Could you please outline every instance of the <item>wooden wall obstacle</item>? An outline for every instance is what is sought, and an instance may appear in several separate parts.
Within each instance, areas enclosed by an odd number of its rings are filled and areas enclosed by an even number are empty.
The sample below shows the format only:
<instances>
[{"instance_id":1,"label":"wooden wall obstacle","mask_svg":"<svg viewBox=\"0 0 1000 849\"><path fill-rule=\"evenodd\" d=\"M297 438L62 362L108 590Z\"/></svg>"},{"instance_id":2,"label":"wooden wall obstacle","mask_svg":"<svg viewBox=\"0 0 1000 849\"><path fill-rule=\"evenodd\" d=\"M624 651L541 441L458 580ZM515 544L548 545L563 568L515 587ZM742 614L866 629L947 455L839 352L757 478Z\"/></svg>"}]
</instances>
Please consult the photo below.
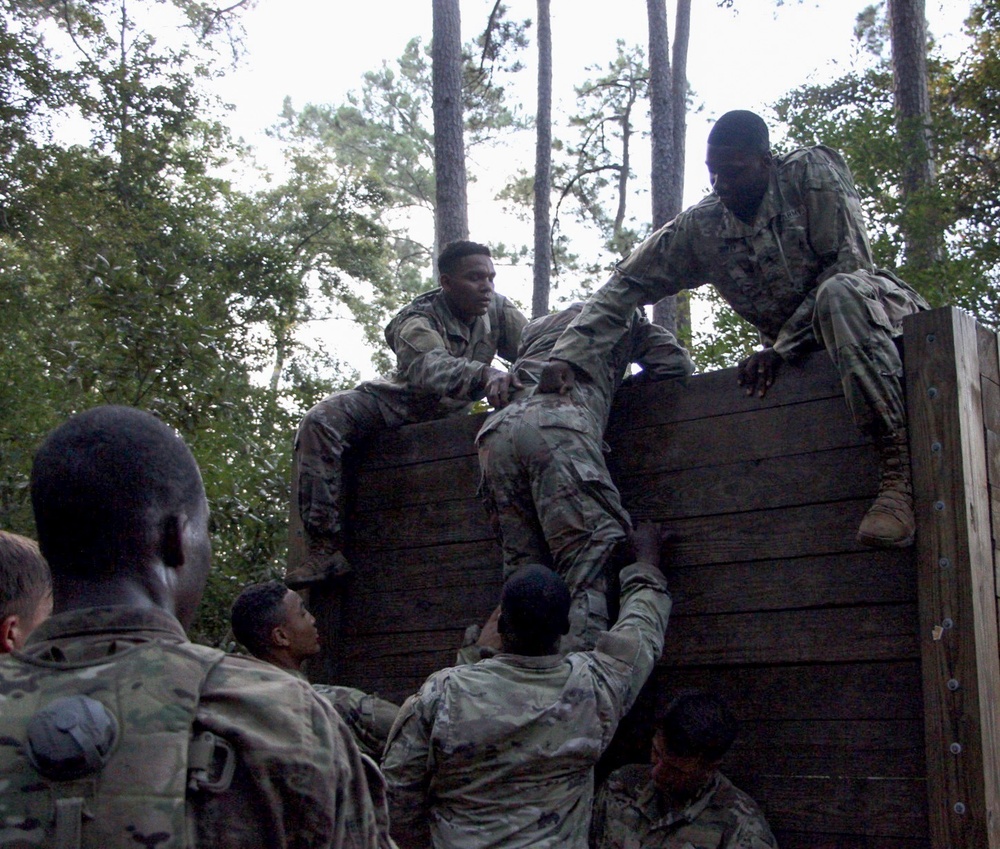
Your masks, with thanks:
<instances>
[{"instance_id":1,"label":"wooden wall obstacle","mask_svg":"<svg viewBox=\"0 0 1000 849\"><path fill-rule=\"evenodd\" d=\"M748 398L737 388L734 369L620 392L607 435L613 475L633 516L667 522L677 533L668 573L675 604L662 659L646 692L616 741L612 760L646 759L651 703L689 686L722 692L741 720L742 732L723 770L762 804L783 849L999 849L997 791L1000 681L995 530L1000 526L1000 364L996 338L958 310L944 308L910 318L905 327L906 372L918 524L915 548L876 552L857 545L854 532L878 486L874 448L851 423L835 371L822 352L784 370L765 399ZM484 619L496 603L501 583L501 556L476 495L478 468L472 442L482 415L405 427L375 438L355 456L348 555L358 571L339 593L314 590L310 601L328 641L312 677L346 683L401 701L433 670L452 663L465 626Z\"/></svg>"}]
</instances>

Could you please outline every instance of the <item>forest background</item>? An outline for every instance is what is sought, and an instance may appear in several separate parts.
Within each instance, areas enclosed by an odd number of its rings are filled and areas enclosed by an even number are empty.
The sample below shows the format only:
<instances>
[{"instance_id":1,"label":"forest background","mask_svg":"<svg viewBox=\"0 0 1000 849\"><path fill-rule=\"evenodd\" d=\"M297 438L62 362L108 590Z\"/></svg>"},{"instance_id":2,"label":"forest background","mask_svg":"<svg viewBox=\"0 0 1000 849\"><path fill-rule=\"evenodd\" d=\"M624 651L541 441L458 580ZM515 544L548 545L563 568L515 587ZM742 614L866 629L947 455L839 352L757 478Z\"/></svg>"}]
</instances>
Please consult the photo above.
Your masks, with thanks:
<instances>
[{"instance_id":1,"label":"forest background","mask_svg":"<svg viewBox=\"0 0 1000 849\"><path fill-rule=\"evenodd\" d=\"M195 636L215 644L226 640L228 601L247 583L283 573L292 436L303 411L328 392L391 368L380 330L390 313L432 283L431 258L458 190L438 193L456 159L469 164L459 208L498 257L498 287L538 314L538 275L546 285L541 311L587 294L653 225L649 176L654 161L670 160L687 205L708 190L701 164L707 127L724 110L748 105L766 115L777 151L822 141L844 152L862 192L878 263L896 268L934 304L956 303L993 328L999 325L1000 0L964 3L962 34L937 42L932 26L920 39L928 102L916 135L898 117L898 48L883 5L835 3L855 34L848 60L796 81L769 103L706 101L690 64L681 79L681 132L661 157L651 156L649 42L644 32L619 39L613 19L586 24L605 31L604 55L580 55L560 67L560 42L581 47L566 16L549 15L549 5L464 0L461 49L456 49L461 156L435 157L434 74L430 43L432 4L406 4L406 20L420 8L424 29L382 62L386 25L358 25L352 31L369 70L353 80L336 79L331 97L290 91L276 116L259 120L274 73L253 64L254 17L274 0L219 3L191 0L0 0L0 333L0 527L33 535L27 489L31 458L41 438L70 414L96 404L121 403L150 409L181 432L201 464L211 505L215 565ZM733 364L755 347L756 336L708 293L695 304L690 325L681 306L678 328L703 370ZM793 45L774 41L758 28L711 59L722 74L766 77L770 66L784 67ZM534 101L545 38L550 35L559 83L550 126ZM817 4L767 3L771 16L820 14ZM548 188L532 163L536 138L546 139ZM691 2L646 1L667 11L674 29ZM712 15L740 16L743 0L713 0ZM458 0L434 0L435 28L459 7ZM914 184L914 149L933 167ZM244 95L248 66L261 82L250 98ZM923 13L923 2L896 0L897 10ZM674 37L673 70L684 69ZM823 41L804 27L804 44Z\"/></svg>"}]
</instances>

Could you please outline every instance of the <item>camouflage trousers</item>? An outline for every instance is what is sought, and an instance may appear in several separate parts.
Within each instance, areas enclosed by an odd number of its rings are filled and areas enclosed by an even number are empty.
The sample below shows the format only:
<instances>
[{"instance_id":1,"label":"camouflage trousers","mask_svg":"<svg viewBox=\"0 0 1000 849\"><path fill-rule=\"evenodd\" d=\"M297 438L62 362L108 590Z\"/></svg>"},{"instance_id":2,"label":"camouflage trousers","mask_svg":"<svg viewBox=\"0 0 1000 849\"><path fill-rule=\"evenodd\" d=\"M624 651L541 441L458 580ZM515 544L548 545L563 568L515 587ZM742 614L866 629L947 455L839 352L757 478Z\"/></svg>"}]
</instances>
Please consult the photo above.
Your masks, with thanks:
<instances>
[{"instance_id":1,"label":"camouflage trousers","mask_svg":"<svg viewBox=\"0 0 1000 849\"><path fill-rule=\"evenodd\" d=\"M481 494L488 511L497 523L503 551L505 579L523 564L538 563L551 567L565 579L571 592L570 631L559 646L563 652L593 649L598 635L609 627L606 598L607 584L606 568L616 545L625 539L631 524L604 461L600 426L585 409L560 396L536 394L491 416L477 440L482 477Z\"/></svg>"},{"instance_id":2,"label":"camouflage trousers","mask_svg":"<svg viewBox=\"0 0 1000 849\"><path fill-rule=\"evenodd\" d=\"M356 390L344 390L328 396L309 410L300 425L295 440L295 455L299 470L298 505L304 529L313 538L332 537L342 532L343 502L343 453L358 441L397 424L386 420L376 399L368 393Z\"/></svg>"},{"instance_id":3,"label":"camouflage trousers","mask_svg":"<svg viewBox=\"0 0 1000 849\"><path fill-rule=\"evenodd\" d=\"M866 433L876 436L892 435L906 426L906 413L902 379L902 362L894 341L902 332L901 324L904 317L928 307L921 297L911 290L898 285L890 278L865 272L843 273L833 276L818 287L813 318L813 333L824 345L839 370L848 406L857 425Z\"/></svg>"}]
</instances>

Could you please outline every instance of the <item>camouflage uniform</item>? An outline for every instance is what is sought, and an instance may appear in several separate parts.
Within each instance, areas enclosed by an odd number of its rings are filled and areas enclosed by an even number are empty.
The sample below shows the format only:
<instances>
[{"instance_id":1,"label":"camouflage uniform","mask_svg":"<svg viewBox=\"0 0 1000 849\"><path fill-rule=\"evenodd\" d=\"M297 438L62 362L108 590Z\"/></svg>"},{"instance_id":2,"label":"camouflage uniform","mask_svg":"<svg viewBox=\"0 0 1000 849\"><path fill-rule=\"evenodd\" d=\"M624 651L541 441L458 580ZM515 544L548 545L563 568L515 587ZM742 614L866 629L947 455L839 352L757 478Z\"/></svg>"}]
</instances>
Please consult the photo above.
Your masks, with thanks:
<instances>
[{"instance_id":1,"label":"camouflage uniform","mask_svg":"<svg viewBox=\"0 0 1000 849\"><path fill-rule=\"evenodd\" d=\"M349 687L325 684L313 684L313 689L331 703L351 731L361 751L378 761L381 757L387 739L399 709L398 705L371 694Z\"/></svg>"},{"instance_id":2,"label":"camouflage uniform","mask_svg":"<svg viewBox=\"0 0 1000 849\"><path fill-rule=\"evenodd\" d=\"M342 454L358 440L388 428L436 419L467 411L472 403L484 397L492 360L497 353L512 362L526 319L505 296L494 294L487 313L469 324L452 314L441 288L419 296L392 319L385 329L385 339L398 358L396 370L391 379L363 382L356 389L336 392L310 409L300 425L294 445L299 469L299 510L305 530L314 537L332 537L341 531Z\"/></svg>"},{"instance_id":3,"label":"camouflage uniform","mask_svg":"<svg viewBox=\"0 0 1000 849\"><path fill-rule=\"evenodd\" d=\"M724 776L718 772L700 797L682 810L668 810L653 782L648 765L629 765L613 772L598 793L591 828L590 849L777 849L777 843L760 809L751 797L737 788Z\"/></svg>"},{"instance_id":4,"label":"camouflage uniform","mask_svg":"<svg viewBox=\"0 0 1000 849\"><path fill-rule=\"evenodd\" d=\"M819 145L776 158L771 180L752 225L738 220L713 193L678 216L643 242L619 265L609 281L589 301L581 316L556 345L551 356L572 363L595 379L603 371L605 354L620 340L635 307L710 282L737 313L759 329L763 342L786 360L823 345L839 369L850 410L857 424L867 432L891 434L905 426L900 357L892 339L900 335L903 316L928 308L924 299L890 272L875 269L865 229L859 197L847 165L837 152Z\"/></svg>"},{"instance_id":5,"label":"camouflage uniform","mask_svg":"<svg viewBox=\"0 0 1000 849\"><path fill-rule=\"evenodd\" d=\"M603 437L615 392L632 362L641 363L646 377L661 379L688 376L695 366L670 332L650 323L640 311L634 311L628 330L607 355L593 382L579 382L567 396L533 393L553 345L582 307L579 303L563 311L534 320L524 330L518 358L512 370L525 387L509 406L490 415L477 436L482 479L481 492L488 511L497 519L504 555L504 577L529 562L551 566L566 580L573 597L570 632L560 646L565 651L588 650L608 626L605 568L615 546L625 539L631 524L605 464Z\"/></svg>"},{"instance_id":6,"label":"camouflage uniform","mask_svg":"<svg viewBox=\"0 0 1000 849\"><path fill-rule=\"evenodd\" d=\"M47 785L25 758L27 715L39 691L100 695L112 679L116 688L105 705L116 717L128 743L112 751L110 760L92 780L56 783L55 795L84 794L86 809L99 812L91 819L84 818L80 846L107 849L138 845L236 847L389 847L386 810L376 810L358 749L334 709L307 686L268 663L191 645L177 620L162 610L121 606L81 609L54 616L33 632L24 651L0 658L0 845L49 845L56 806ZM235 754L235 770L228 787L185 794L188 775L186 768L192 716L196 732L208 731L229 744ZM185 692L169 674L180 663L205 663L200 692ZM179 810L189 835L169 831L163 813L179 792ZM117 810L131 804L138 822L116 821ZM24 812L29 808L37 814L25 821Z\"/></svg>"},{"instance_id":7,"label":"camouflage uniform","mask_svg":"<svg viewBox=\"0 0 1000 849\"><path fill-rule=\"evenodd\" d=\"M671 604L663 574L649 564L637 563L622 571L622 609L617 625L601 637L594 651L536 657L502 653L479 663L437 671L402 707L388 742L382 766L388 784L394 835L404 835L436 849L585 849L593 794L593 767L610 742L622 716L629 710L661 652Z\"/></svg>"}]
</instances>

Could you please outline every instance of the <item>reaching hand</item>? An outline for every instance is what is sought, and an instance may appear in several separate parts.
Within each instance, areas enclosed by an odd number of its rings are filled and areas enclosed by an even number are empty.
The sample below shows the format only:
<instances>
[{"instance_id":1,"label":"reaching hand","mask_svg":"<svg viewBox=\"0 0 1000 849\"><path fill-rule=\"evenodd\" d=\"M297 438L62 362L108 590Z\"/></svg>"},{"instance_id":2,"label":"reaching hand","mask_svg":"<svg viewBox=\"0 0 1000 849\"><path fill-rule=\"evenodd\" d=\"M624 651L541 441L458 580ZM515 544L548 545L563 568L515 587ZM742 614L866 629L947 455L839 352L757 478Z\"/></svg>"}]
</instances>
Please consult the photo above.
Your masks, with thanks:
<instances>
[{"instance_id":1,"label":"reaching hand","mask_svg":"<svg viewBox=\"0 0 1000 849\"><path fill-rule=\"evenodd\" d=\"M742 362L739 367L738 376L739 385L746 387L747 396L757 393L762 399L775 380L782 361L780 355L771 348L766 348L753 354Z\"/></svg>"},{"instance_id":2,"label":"reaching hand","mask_svg":"<svg viewBox=\"0 0 1000 849\"><path fill-rule=\"evenodd\" d=\"M489 403L494 409L500 409L506 406L510 401L511 388L522 389L523 385L516 376L511 373L504 372L491 368L491 375L486 385L486 396Z\"/></svg>"},{"instance_id":3,"label":"reaching hand","mask_svg":"<svg viewBox=\"0 0 1000 849\"><path fill-rule=\"evenodd\" d=\"M568 394L572 389L575 383L575 374L573 368L569 362L552 358L542 371L537 390L543 393L557 393L563 395Z\"/></svg>"},{"instance_id":4,"label":"reaching hand","mask_svg":"<svg viewBox=\"0 0 1000 849\"><path fill-rule=\"evenodd\" d=\"M633 530L630 537L631 544L635 552L636 560L654 565L662 571L661 556L662 549L665 543L674 538L673 534L667 531L660 523L652 522L640 522Z\"/></svg>"}]
</instances>

